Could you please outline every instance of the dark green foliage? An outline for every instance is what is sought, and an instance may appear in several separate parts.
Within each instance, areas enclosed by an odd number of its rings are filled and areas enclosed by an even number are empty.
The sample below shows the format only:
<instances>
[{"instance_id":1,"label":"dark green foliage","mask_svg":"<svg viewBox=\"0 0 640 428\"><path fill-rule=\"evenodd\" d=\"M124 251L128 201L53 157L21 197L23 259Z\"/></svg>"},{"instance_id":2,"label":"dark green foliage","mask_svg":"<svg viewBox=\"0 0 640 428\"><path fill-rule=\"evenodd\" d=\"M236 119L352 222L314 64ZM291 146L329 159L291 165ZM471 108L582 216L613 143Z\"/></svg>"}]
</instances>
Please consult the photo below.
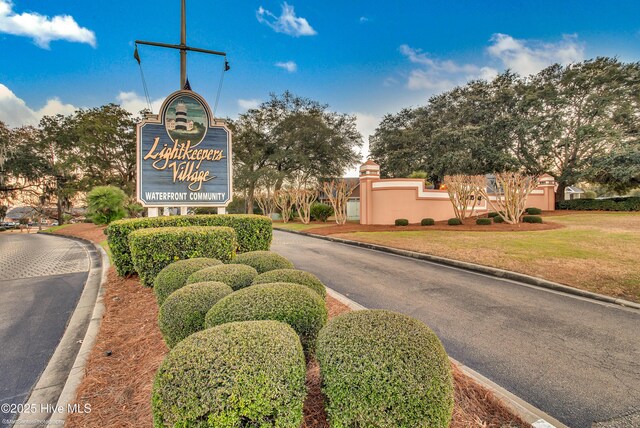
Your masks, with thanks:
<instances>
[{"instance_id":1,"label":"dark green foliage","mask_svg":"<svg viewBox=\"0 0 640 428\"><path fill-rule=\"evenodd\" d=\"M326 222L328 218L334 214L332 206L322 203L317 202L312 204L310 210L310 214L312 219L318 221Z\"/></svg>"},{"instance_id":2,"label":"dark green foliage","mask_svg":"<svg viewBox=\"0 0 640 428\"><path fill-rule=\"evenodd\" d=\"M454 401L451 368L446 352L435 333L420 321L401 314L383 310L364 310L351 312L335 318L320 332L317 344L317 356L323 381L323 390L328 400L327 409L331 427L376 427L381 428L448 427L451 419Z\"/></svg>"},{"instance_id":3,"label":"dark green foliage","mask_svg":"<svg viewBox=\"0 0 640 428\"><path fill-rule=\"evenodd\" d=\"M251 321L226 324L196 333L186 338L170 351L157 372L152 390L152 407L155 427L208 427L215 428L266 427L299 428L303 419L303 402L306 394L305 381L306 368L302 347L294 331L286 324L275 321Z\"/></svg>"},{"instance_id":4,"label":"dark green foliage","mask_svg":"<svg viewBox=\"0 0 640 428\"><path fill-rule=\"evenodd\" d=\"M229 286L220 282L201 282L187 285L174 292L166 299L160 308L158 321L160 330L167 346L171 348L188 336L204 328L204 321L206 314L219 300L233 292Z\"/></svg>"},{"instance_id":5,"label":"dark green foliage","mask_svg":"<svg viewBox=\"0 0 640 428\"><path fill-rule=\"evenodd\" d=\"M259 250L269 250L272 238L272 224L269 218L256 215L211 215L177 216L119 220L110 224L105 230L116 268L119 275L127 275L135 272L130 253L128 241L128 236L132 231L145 228L188 226L227 226L235 229L238 246L238 251L243 252Z\"/></svg>"},{"instance_id":6,"label":"dark green foliage","mask_svg":"<svg viewBox=\"0 0 640 428\"><path fill-rule=\"evenodd\" d=\"M242 288L250 286L253 280L259 274L253 267L245 265L228 264L226 265L222 265L214 266L200 270L190 275L187 280L188 284L200 282L215 281L223 282L228 285L234 290L238 290Z\"/></svg>"},{"instance_id":7,"label":"dark green foliage","mask_svg":"<svg viewBox=\"0 0 640 428\"><path fill-rule=\"evenodd\" d=\"M525 209L525 212L530 215L540 215L542 212L542 210L538 208L532 207Z\"/></svg>"},{"instance_id":8,"label":"dark green foliage","mask_svg":"<svg viewBox=\"0 0 640 428\"><path fill-rule=\"evenodd\" d=\"M395 226L408 226L409 224L409 223L408 219L396 219L395 222Z\"/></svg>"},{"instance_id":9,"label":"dark green foliage","mask_svg":"<svg viewBox=\"0 0 640 428\"><path fill-rule=\"evenodd\" d=\"M252 251L238 255L232 262L235 264L241 264L250 266L256 269L259 274L277 269L294 269L294 264L284 257L274 252L268 251Z\"/></svg>"},{"instance_id":10,"label":"dark green foliage","mask_svg":"<svg viewBox=\"0 0 640 428\"><path fill-rule=\"evenodd\" d=\"M108 224L113 221L125 217L126 213L124 206L126 195L120 188L113 186L99 186L93 188L87 195L87 216L97 225Z\"/></svg>"},{"instance_id":11,"label":"dark green foliage","mask_svg":"<svg viewBox=\"0 0 640 428\"><path fill-rule=\"evenodd\" d=\"M252 285L267 283L278 283L276 282L292 283L304 285L317 292L323 299L326 295L326 288L322 282L312 273L300 270L292 269L276 269L261 274L253 279Z\"/></svg>"},{"instance_id":12,"label":"dark green foliage","mask_svg":"<svg viewBox=\"0 0 640 428\"><path fill-rule=\"evenodd\" d=\"M618 198L598 199L578 199L556 202L556 209L563 210L592 210L615 211L640 211L640 197L616 197Z\"/></svg>"},{"instance_id":13,"label":"dark green foliage","mask_svg":"<svg viewBox=\"0 0 640 428\"><path fill-rule=\"evenodd\" d=\"M313 354L317 335L320 330L326 323L328 315L324 299L311 289L303 285L290 283L272 283L255 285L235 292L216 303L206 315L205 324L207 328L234 321L264 320L275 320L284 322L290 325L299 336L304 349L307 354Z\"/></svg>"},{"instance_id":14,"label":"dark green foliage","mask_svg":"<svg viewBox=\"0 0 640 428\"><path fill-rule=\"evenodd\" d=\"M494 217L493 218L493 222L496 223L504 223L504 218L502 216L498 215Z\"/></svg>"},{"instance_id":15,"label":"dark green foliage","mask_svg":"<svg viewBox=\"0 0 640 428\"><path fill-rule=\"evenodd\" d=\"M456 218L450 218L447 223L448 223L449 226L454 226L463 224L462 223L462 221L460 219Z\"/></svg>"},{"instance_id":16,"label":"dark green foliage","mask_svg":"<svg viewBox=\"0 0 640 428\"><path fill-rule=\"evenodd\" d=\"M526 215L522 217L522 221L525 223L543 223L543 221L541 217L536 215Z\"/></svg>"},{"instance_id":17,"label":"dark green foliage","mask_svg":"<svg viewBox=\"0 0 640 428\"><path fill-rule=\"evenodd\" d=\"M152 285L158 273L165 267L175 261L192 258L202 257L215 258L225 262L235 258L236 241L234 229L227 227L207 227L193 226L191 227L168 227L143 229L132 232L129 237L131 256L135 270L138 274L143 285Z\"/></svg>"},{"instance_id":18,"label":"dark green foliage","mask_svg":"<svg viewBox=\"0 0 640 428\"><path fill-rule=\"evenodd\" d=\"M435 225L435 222L433 218L425 218L421 220L421 226L428 226Z\"/></svg>"},{"instance_id":19,"label":"dark green foliage","mask_svg":"<svg viewBox=\"0 0 640 428\"><path fill-rule=\"evenodd\" d=\"M163 304L165 300L170 294L186 285L190 275L205 268L223 264L220 260L209 258L190 258L192 259L181 260L170 264L161 270L156 277L154 281L154 291L159 305Z\"/></svg>"},{"instance_id":20,"label":"dark green foliage","mask_svg":"<svg viewBox=\"0 0 640 428\"><path fill-rule=\"evenodd\" d=\"M499 216L501 215L497 212L489 212L487 215L488 218L494 218Z\"/></svg>"},{"instance_id":21,"label":"dark green foliage","mask_svg":"<svg viewBox=\"0 0 640 428\"><path fill-rule=\"evenodd\" d=\"M476 224L479 225L491 225L492 223L492 219L490 218L480 218L476 219Z\"/></svg>"}]
</instances>

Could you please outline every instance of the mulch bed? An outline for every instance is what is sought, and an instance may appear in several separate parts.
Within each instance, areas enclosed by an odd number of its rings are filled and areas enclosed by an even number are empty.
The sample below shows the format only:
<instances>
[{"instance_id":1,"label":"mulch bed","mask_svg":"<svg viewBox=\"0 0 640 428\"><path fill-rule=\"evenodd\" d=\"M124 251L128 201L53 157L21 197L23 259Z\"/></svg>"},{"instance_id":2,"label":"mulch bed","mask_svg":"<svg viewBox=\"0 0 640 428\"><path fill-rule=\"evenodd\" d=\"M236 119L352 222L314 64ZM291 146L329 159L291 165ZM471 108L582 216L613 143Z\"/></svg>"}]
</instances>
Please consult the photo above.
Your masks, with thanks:
<instances>
[{"instance_id":1,"label":"mulch bed","mask_svg":"<svg viewBox=\"0 0 640 428\"><path fill-rule=\"evenodd\" d=\"M89 358L84 377L77 392L76 401L80 404L91 403L91 412L84 414L70 414L64 424L68 427L149 427L153 426L150 398L154 374L168 351L157 326L158 309L152 288L141 287L137 277L121 278L110 268L104 299L106 308L96 343ZM451 428L486 427L531 427L526 423L511 413L493 394L473 381L453 365L455 389L455 405ZM324 404L325 398L321 391L321 379L317 362L311 360L308 365L307 374L308 395L305 403L303 428L328 428ZM60 229L59 234L78 236L98 242L105 239L101 228L87 224L78 224ZM331 297L326 297L330 319L351 309Z\"/></svg>"}]
</instances>

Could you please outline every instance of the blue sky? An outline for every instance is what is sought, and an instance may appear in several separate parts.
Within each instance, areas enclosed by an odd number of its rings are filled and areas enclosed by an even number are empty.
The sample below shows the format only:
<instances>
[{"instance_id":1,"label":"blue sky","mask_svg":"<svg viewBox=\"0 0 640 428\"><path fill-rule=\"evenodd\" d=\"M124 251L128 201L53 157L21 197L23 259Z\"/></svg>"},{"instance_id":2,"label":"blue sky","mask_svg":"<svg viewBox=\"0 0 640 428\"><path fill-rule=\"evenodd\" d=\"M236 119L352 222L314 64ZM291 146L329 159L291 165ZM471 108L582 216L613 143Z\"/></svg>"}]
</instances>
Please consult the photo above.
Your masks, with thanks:
<instances>
[{"instance_id":1,"label":"blue sky","mask_svg":"<svg viewBox=\"0 0 640 428\"><path fill-rule=\"evenodd\" d=\"M396 112L403 107L425 104L429 96L475 78L489 78L507 67L526 75L554 62L568 63L598 56L615 56L624 61L640 61L640 1L455 1L359 1L187 0L188 45L226 51L232 68L226 75L216 116L231 117L268 98L269 93L287 90L328 104L336 111L357 114L359 127L366 139L384 114ZM14 126L36 122L43 114L68 113L77 107L92 107L116 101L134 112L145 106L139 68L132 56L134 39L179 43L180 0L147 1L0 0L0 119ZM154 106L179 87L179 59L177 51L140 46L140 57ZM189 53L188 73L193 88L214 105L223 61L220 57Z\"/></svg>"}]
</instances>

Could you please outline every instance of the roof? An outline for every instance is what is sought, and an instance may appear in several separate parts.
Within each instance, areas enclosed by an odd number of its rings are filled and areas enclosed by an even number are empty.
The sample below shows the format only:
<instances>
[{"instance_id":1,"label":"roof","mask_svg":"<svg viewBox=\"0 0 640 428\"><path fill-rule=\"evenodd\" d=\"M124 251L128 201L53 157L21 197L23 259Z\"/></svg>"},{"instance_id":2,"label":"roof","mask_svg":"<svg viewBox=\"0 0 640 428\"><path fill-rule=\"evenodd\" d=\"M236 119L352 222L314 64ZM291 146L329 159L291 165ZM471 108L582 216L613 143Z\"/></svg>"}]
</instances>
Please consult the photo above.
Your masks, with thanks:
<instances>
[{"instance_id":1,"label":"roof","mask_svg":"<svg viewBox=\"0 0 640 428\"><path fill-rule=\"evenodd\" d=\"M577 194L584 193L584 191L583 190L577 187L573 186L568 186L565 188L565 192L572 193L579 193Z\"/></svg>"},{"instance_id":2,"label":"roof","mask_svg":"<svg viewBox=\"0 0 640 428\"><path fill-rule=\"evenodd\" d=\"M370 159L368 159L362 166L368 165L379 166L379 164L377 164L377 163Z\"/></svg>"}]
</instances>

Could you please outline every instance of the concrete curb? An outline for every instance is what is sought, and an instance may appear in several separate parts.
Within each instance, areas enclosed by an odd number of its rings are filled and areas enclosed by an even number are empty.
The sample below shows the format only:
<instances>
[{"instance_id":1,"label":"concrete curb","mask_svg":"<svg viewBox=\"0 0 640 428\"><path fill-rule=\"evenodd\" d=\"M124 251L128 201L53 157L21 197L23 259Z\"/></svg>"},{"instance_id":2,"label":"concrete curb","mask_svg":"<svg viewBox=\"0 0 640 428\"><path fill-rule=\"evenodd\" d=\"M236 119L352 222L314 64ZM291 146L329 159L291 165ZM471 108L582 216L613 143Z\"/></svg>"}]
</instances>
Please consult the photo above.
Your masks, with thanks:
<instances>
[{"instance_id":1,"label":"concrete curb","mask_svg":"<svg viewBox=\"0 0 640 428\"><path fill-rule=\"evenodd\" d=\"M431 262L454 267L496 277L524 283L585 298L617 305L628 308L636 309L640 310L640 304L623 299L616 298L583 290L524 274L491 267L412 251L393 248L380 245L327 236L317 235L297 231L275 228L275 230L329 241L388 253Z\"/></svg>"},{"instance_id":2,"label":"concrete curb","mask_svg":"<svg viewBox=\"0 0 640 428\"><path fill-rule=\"evenodd\" d=\"M495 396L513 412L535 428L569 428L567 426L551 416L518 397L497 384L456 360L450 357L448 358L454 363L468 376L476 382L492 392ZM367 308L336 291L327 287L327 294L347 306L353 310L365 310Z\"/></svg>"},{"instance_id":3,"label":"concrete curb","mask_svg":"<svg viewBox=\"0 0 640 428\"><path fill-rule=\"evenodd\" d=\"M104 310L103 298L104 288L110 263L108 256L102 247L86 239L59 235L54 235L81 242L89 255L91 264L85 286L61 340L25 404L25 408L38 410L35 412L21 413L15 425L48 426L62 426L69 410L68 405L74 401L77 387L82 379L89 354L95 342ZM79 408L73 410L79 412L86 410L81 402ZM77 343L81 343L78 350Z\"/></svg>"}]
</instances>

